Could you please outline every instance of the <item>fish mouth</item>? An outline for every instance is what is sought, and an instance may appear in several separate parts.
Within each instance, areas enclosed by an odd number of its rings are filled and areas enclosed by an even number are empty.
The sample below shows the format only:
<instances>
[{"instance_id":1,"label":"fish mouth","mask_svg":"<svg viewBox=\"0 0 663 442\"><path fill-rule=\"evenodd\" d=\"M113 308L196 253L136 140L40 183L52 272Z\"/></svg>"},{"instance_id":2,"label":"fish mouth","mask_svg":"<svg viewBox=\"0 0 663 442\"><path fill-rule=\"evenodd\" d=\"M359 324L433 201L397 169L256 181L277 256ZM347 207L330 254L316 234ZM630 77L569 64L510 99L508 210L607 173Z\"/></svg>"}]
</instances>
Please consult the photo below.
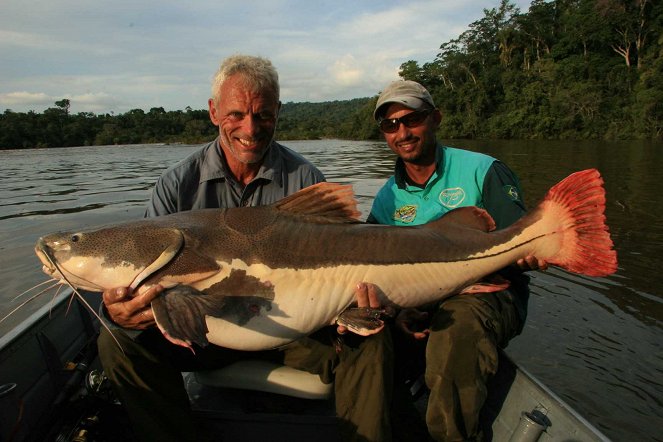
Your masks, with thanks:
<instances>
[{"instance_id":1,"label":"fish mouth","mask_svg":"<svg viewBox=\"0 0 663 442\"><path fill-rule=\"evenodd\" d=\"M43 265L42 268L43 272L51 276L55 277L55 273L59 271L58 270L49 247L46 243L43 238L40 238L37 243L35 247L35 252L37 256Z\"/></svg>"},{"instance_id":2,"label":"fish mouth","mask_svg":"<svg viewBox=\"0 0 663 442\"><path fill-rule=\"evenodd\" d=\"M81 278L70 272L67 272L57 264L57 260L54 256L52 248L44 238L40 238L35 247L35 253L42 263L42 271L52 278L57 279L62 283L67 285L74 289L77 287L82 289L93 290L97 290L100 288L91 282ZM73 285L72 280L77 283Z\"/></svg>"}]
</instances>

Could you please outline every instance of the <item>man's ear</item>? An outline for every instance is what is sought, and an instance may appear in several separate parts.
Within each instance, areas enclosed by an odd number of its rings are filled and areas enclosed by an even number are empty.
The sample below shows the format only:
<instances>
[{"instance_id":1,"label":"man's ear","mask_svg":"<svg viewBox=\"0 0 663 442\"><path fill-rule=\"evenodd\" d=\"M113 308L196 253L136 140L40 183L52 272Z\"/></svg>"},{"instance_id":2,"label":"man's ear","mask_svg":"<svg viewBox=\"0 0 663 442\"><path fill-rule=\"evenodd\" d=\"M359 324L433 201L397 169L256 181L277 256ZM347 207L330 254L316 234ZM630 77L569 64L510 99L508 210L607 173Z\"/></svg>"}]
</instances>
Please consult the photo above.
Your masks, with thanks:
<instances>
[{"instance_id":1,"label":"man's ear","mask_svg":"<svg viewBox=\"0 0 663 442\"><path fill-rule=\"evenodd\" d=\"M433 121L434 121L436 126L439 126L441 123L442 119L442 115L439 109L435 108L437 109L434 109L432 115Z\"/></svg>"},{"instance_id":2,"label":"man's ear","mask_svg":"<svg viewBox=\"0 0 663 442\"><path fill-rule=\"evenodd\" d=\"M216 106L213 99L211 98L209 99L208 100L208 108L209 116L211 121L215 126L219 126L220 122L219 117L217 114L217 111Z\"/></svg>"}]
</instances>

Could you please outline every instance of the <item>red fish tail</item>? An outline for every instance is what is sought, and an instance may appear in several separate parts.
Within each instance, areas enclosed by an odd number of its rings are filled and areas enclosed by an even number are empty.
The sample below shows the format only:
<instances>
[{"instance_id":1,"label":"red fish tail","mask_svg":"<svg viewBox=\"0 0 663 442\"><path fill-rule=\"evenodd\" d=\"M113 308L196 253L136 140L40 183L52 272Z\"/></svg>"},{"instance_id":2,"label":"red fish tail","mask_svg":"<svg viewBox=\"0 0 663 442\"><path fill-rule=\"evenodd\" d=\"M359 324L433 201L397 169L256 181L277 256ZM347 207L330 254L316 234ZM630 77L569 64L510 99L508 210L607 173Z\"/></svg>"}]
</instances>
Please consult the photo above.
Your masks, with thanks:
<instances>
[{"instance_id":1,"label":"red fish tail","mask_svg":"<svg viewBox=\"0 0 663 442\"><path fill-rule=\"evenodd\" d=\"M541 205L544 211L550 209L562 235L561 250L548 260L549 263L559 266L569 271L590 276L604 276L614 273L617 268L617 256L611 240L604 213L606 202L603 180L597 169L588 169L570 175L550 189Z\"/></svg>"}]
</instances>

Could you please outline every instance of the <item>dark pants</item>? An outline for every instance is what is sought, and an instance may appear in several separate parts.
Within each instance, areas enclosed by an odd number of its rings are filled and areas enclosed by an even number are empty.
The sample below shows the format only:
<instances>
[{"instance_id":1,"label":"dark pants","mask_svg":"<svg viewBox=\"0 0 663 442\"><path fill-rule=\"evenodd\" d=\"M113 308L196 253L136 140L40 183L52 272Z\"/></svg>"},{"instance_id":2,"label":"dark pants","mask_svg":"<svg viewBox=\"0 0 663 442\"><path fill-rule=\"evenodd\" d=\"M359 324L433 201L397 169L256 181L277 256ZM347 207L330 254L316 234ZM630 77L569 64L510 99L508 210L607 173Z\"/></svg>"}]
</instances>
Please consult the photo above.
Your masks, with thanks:
<instances>
[{"instance_id":1,"label":"dark pants","mask_svg":"<svg viewBox=\"0 0 663 442\"><path fill-rule=\"evenodd\" d=\"M473 440L480 438L479 414L487 396L486 382L496 373L498 364L498 348L503 348L521 331L521 320L513 301L513 296L508 290L502 292L454 296L445 300L433 311L429 327L431 332L427 340L416 344L402 336L395 336L396 353L399 363L397 379L425 368L425 379L430 392L426 415L426 423L430 434L436 441L450 441ZM410 365L404 366L404 360Z\"/></svg>"},{"instance_id":2,"label":"dark pants","mask_svg":"<svg viewBox=\"0 0 663 442\"><path fill-rule=\"evenodd\" d=\"M392 398L392 372L393 350L389 330L364 338L352 335L344 339L339 351L332 341L330 328L326 328L312 336L301 339L282 349L258 352L243 352L210 345L203 349L197 347L194 355L190 350L171 344L155 329L148 330L134 340L119 330L113 332L120 345L103 328L98 340L99 352L102 365L129 415L135 433L139 441L194 441L197 435L181 372L217 368L245 358L261 358L284 363L289 366L317 374L327 383L334 381L336 411L341 423L340 433L343 441L391 441L389 409Z\"/></svg>"}]
</instances>

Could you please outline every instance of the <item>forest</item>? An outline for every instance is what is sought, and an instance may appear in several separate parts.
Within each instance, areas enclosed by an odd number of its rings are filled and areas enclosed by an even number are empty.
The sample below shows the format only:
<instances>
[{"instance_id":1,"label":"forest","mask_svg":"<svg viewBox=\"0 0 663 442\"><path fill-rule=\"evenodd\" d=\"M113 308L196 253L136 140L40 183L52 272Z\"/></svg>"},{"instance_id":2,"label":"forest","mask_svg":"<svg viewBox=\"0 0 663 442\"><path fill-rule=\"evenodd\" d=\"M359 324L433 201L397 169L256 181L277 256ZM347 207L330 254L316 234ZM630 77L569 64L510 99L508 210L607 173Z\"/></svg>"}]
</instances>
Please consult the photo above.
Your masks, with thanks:
<instances>
[{"instance_id":1,"label":"forest","mask_svg":"<svg viewBox=\"0 0 663 442\"><path fill-rule=\"evenodd\" d=\"M485 9L483 17L467 26L467 30L456 38L442 43L435 59L422 63L411 60L402 62L399 73L402 78L419 81L429 89L443 114L443 120L438 135L443 138L510 139L663 139L663 2L659 0L534 0L527 11L521 12L510 0L502 0L497 8ZM131 110L123 114L69 113L70 101L63 98L42 113L5 111L0 116L0 148L11 149L42 147L154 143L201 143L216 137L217 129L210 123L206 109L166 111L161 107ZM279 116L277 139L377 139L381 136L371 116L377 96L321 103L284 103Z\"/></svg>"}]
</instances>

